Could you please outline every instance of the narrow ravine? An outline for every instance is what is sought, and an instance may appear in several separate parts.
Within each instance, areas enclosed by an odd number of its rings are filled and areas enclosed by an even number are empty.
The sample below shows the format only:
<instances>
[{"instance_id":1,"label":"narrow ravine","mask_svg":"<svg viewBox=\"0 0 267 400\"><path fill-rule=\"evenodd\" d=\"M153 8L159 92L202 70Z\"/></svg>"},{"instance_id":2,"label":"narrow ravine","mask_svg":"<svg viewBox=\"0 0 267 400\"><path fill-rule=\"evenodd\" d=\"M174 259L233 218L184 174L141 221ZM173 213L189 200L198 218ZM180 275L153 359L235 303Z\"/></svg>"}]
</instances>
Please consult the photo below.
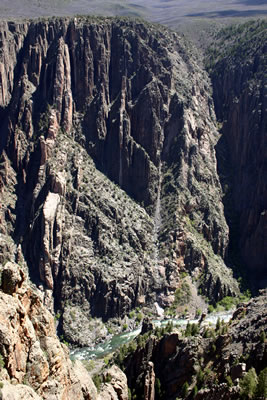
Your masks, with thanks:
<instances>
[{"instance_id":1,"label":"narrow ravine","mask_svg":"<svg viewBox=\"0 0 267 400\"><path fill-rule=\"evenodd\" d=\"M122 189L123 179L123 174L122 155L123 140L124 134L124 128L123 130L124 118L126 99L126 76L123 76L122 78L121 99L121 103L119 117L119 168L119 185Z\"/></svg>"},{"instance_id":2,"label":"narrow ravine","mask_svg":"<svg viewBox=\"0 0 267 400\"><path fill-rule=\"evenodd\" d=\"M158 267L159 261L159 235L161 224L161 192L162 176L161 165L161 161L159 162L158 173L158 177L157 196L155 209L154 220L153 238L154 244L154 257L155 267Z\"/></svg>"}]
</instances>

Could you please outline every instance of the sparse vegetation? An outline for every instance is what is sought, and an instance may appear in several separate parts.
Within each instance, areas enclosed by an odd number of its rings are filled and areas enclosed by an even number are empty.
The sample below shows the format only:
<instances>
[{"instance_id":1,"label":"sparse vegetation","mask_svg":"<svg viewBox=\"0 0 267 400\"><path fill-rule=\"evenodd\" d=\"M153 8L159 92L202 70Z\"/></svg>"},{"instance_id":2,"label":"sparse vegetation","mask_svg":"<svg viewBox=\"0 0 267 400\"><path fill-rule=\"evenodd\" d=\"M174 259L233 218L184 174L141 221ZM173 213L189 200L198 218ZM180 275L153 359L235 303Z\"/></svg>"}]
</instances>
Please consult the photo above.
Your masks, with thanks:
<instances>
[{"instance_id":1,"label":"sparse vegetation","mask_svg":"<svg viewBox=\"0 0 267 400\"><path fill-rule=\"evenodd\" d=\"M188 322L186 327L185 334L186 337L191 336L196 336L199 332L199 325L197 324Z\"/></svg>"},{"instance_id":2,"label":"sparse vegetation","mask_svg":"<svg viewBox=\"0 0 267 400\"><path fill-rule=\"evenodd\" d=\"M182 387L182 392L181 392L183 397L186 397L188 394L189 385L188 382L185 382Z\"/></svg>"},{"instance_id":3,"label":"sparse vegetation","mask_svg":"<svg viewBox=\"0 0 267 400\"><path fill-rule=\"evenodd\" d=\"M90 372L95 368L95 361L93 360L83 360L82 362L85 367L89 373Z\"/></svg>"},{"instance_id":4,"label":"sparse vegetation","mask_svg":"<svg viewBox=\"0 0 267 400\"><path fill-rule=\"evenodd\" d=\"M228 377L227 375L225 379L228 386L228 387L232 387L233 386L233 382L230 376L228 374Z\"/></svg>"},{"instance_id":5,"label":"sparse vegetation","mask_svg":"<svg viewBox=\"0 0 267 400\"><path fill-rule=\"evenodd\" d=\"M161 382L159 378L157 377L156 376L155 383L155 391L157 398L161 400L162 398L163 400L163 393L161 385Z\"/></svg>"},{"instance_id":6,"label":"sparse vegetation","mask_svg":"<svg viewBox=\"0 0 267 400\"><path fill-rule=\"evenodd\" d=\"M93 378L92 377L94 383L96 387L98 392L100 391L101 386L103 382L103 380L102 376L101 376L97 374L98 375L94 375Z\"/></svg>"},{"instance_id":7,"label":"sparse vegetation","mask_svg":"<svg viewBox=\"0 0 267 400\"><path fill-rule=\"evenodd\" d=\"M57 322L60 318L61 317L61 313L59 312L58 311L55 315L55 319Z\"/></svg>"},{"instance_id":8,"label":"sparse vegetation","mask_svg":"<svg viewBox=\"0 0 267 400\"><path fill-rule=\"evenodd\" d=\"M139 324L141 322L143 318L143 314L140 312L138 312L136 316L136 320Z\"/></svg>"},{"instance_id":9,"label":"sparse vegetation","mask_svg":"<svg viewBox=\"0 0 267 400\"><path fill-rule=\"evenodd\" d=\"M197 395L198 391L199 391L197 386L195 385L193 388L192 392L193 396L193 398Z\"/></svg>"},{"instance_id":10,"label":"sparse vegetation","mask_svg":"<svg viewBox=\"0 0 267 400\"><path fill-rule=\"evenodd\" d=\"M266 339L266 334L263 330L260 335L260 341L261 343L265 343Z\"/></svg>"},{"instance_id":11,"label":"sparse vegetation","mask_svg":"<svg viewBox=\"0 0 267 400\"><path fill-rule=\"evenodd\" d=\"M0 371L3 367L4 368L5 365L4 360L2 355L0 353Z\"/></svg>"},{"instance_id":12,"label":"sparse vegetation","mask_svg":"<svg viewBox=\"0 0 267 400\"><path fill-rule=\"evenodd\" d=\"M267 397L267 368L266 366L259 374L258 379L258 383L256 391L256 396L259 398L266 399Z\"/></svg>"},{"instance_id":13,"label":"sparse vegetation","mask_svg":"<svg viewBox=\"0 0 267 400\"><path fill-rule=\"evenodd\" d=\"M250 291L248 290L242 294L238 297L235 297L227 296L223 298L214 305L209 303L208 308L208 313L210 313L222 311L228 311L232 309L236 306L241 302L246 302L250 299L251 295Z\"/></svg>"},{"instance_id":14,"label":"sparse vegetation","mask_svg":"<svg viewBox=\"0 0 267 400\"><path fill-rule=\"evenodd\" d=\"M256 393L257 386L258 382L258 378L256 372L254 368L251 368L240 382L241 392L241 397L244 399L253 399Z\"/></svg>"}]
</instances>

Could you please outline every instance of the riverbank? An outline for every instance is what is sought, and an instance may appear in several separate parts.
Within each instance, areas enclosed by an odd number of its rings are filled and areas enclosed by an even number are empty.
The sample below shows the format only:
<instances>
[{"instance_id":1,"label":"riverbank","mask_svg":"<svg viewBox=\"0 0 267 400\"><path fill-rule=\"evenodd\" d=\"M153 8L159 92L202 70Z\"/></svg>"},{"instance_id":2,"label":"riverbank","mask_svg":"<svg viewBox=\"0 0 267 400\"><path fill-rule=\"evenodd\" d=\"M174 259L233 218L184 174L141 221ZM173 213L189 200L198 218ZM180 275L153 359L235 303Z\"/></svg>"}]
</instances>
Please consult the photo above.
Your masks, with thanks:
<instances>
[{"instance_id":1,"label":"riverbank","mask_svg":"<svg viewBox=\"0 0 267 400\"><path fill-rule=\"evenodd\" d=\"M71 350L70 355L71 359L76 360L91 360L103 358L113 352L121 346L128 343L135 338L141 333L142 323L138 328L131 331L115 335L108 339L104 342L99 344L94 347L87 347L79 348ZM201 323L201 326L212 325L210 326L215 326L218 320L224 321L225 323L229 322L232 317L234 309L233 310L212 313L207 315ZM188 323L192 323L198 324L200 321L200 319L183 319L169 318L171 319L152 320L153 325L160 328L166 326L171 323L174 327L179 328L185 328Z\"/></svg>"}]
</instances>

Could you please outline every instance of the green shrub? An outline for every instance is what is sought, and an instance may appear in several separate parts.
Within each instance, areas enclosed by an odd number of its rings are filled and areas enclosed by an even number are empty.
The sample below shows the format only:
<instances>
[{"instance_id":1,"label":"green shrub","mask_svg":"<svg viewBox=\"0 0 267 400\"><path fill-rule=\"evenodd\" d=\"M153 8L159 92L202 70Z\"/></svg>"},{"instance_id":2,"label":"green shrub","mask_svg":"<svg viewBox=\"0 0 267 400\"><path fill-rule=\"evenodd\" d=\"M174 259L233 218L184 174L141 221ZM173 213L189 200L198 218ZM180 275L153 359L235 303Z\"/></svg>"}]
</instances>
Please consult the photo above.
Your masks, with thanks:
<instances>
[{"instance_id":1,"label":"green shrub","mask_svg":"<svg viewBox=\"0 0 267 400\"><path fill-rule=\"evenodd\" d=\"M197 309L196 311L196 315L198 318L201 314L201 309Z\"/></svg>"},{"instance_id":2,"label":"green shrub","mask_svg":"<svg viewBox=\"0 0 267 400\"><path fill-rule=\"evenodd\" d=\"M162 337L161 336L161 329L158 327L156 327L154 331L154 335L158 338Z\"/></svg>"},{"instance_id":3,"label":"green shrub","mask_svg":"<svg viewBox=\"0 0 267 400\"><path fill-rule=\"evenodd\" d=\"M221 327L221 322L220 318L218 318L216 324L216 331L219 331Z\"/></svg>"},{"instance_id":4,"label":"green shrub","mask_svg":"<svg viewBox=\"0 0 267 400\"><path fill-rule=\"evenodd\" d=\"M104 382L106 383L110 383L112 379L112 376L109 374L107 374L104 378Z\"/></svg>"},{"instance_id":5,"label":"green shrub","mask_svg":"<svg viewBox=\"0 0 267 400\"><path fill-rule=\"evenodd\" d=\"M178 288L175 293L175 299L174 304L177 305L183 305L187 304L190 300L192 294L191 293L190 287L187 282L182 282L181 287Z\"/></svg>"},{"instance_id":6,"label":"green shrub","mask_svg":"<svg viewBox=\"0 0 267 400\"><path fill-rule=\"evenodd\" d=\"M186 327L185 334L186 337L191 336L196 336L199 332L199 328L198 324L192 323L192 324L188 322Z\"/></svg>"},{"instance_id":7,"label":"green shrub","mask_svg":"<svg viewBox=\"0 0 267 400\"><path fill-rule=\"evenodd\" d=\"M241 397L244 399L253 399L256 392L258 381L257 375L255 369L253 368L251 368L246 374L240 382L241 392Z\"/></svg>"},{"instance_id":8,"label":"green shrub","mask_svg":"<svg viewBox=\"0 0 267 400\"><path fill-rule=\"evenodd\" d=\"M61 316L61 313L59 312L58 311L55 315L55 320L59 320Z\"/></svg>"},{"instance_id":9,"label":"green shrub","mask_svg":"<svg viewBox=\"0 0 267 400\"><path fill-rule=\"evenodd\" d=\"M197 386L201 388L204 382L204 372L200 369L197 374Z\"/></svg>"},{"instance_id":10,"label":"green shrub","mask_svg":"<svg viewBox=\"0 0 267 400\"><path fill-rule=\"evenodd\" d=\"M214 312L214 308L213 305L209 305L208 308L208 313L210 313Z\"/></svg>"},{"instance_id":11,"label":"green shrub","mask_svg":"<svg viewBox=\"0 0 267 400\"><path fill-rule=\"evenodd\" d=\"M83 360L82 362L84 366L88 372L92 371L95 367L95 363L94 360Z\"/></svg>"},{"instance_id":12,"label":"green shrub","mask_svg":"<svg viewBox=\"0 0 267 400\"><path fill-rule=\"evenodd\" d=\"M198 391L198 387L195 385L192 392L193 393L193 397L195 397L197 395Z\"/></svg>"},{"instance_id":13,"label":"green shrub","mask_svg":"<svg viewBox=\"0 0 267 400\"><path fill-rule=\"evenodd\" d=\"M203 338L207 338L210 337L210 332L208 328L204 328L203 334Z\"/></svg>"},{"instance_id":14,"label":"green shrub","mask_svg":"<svg viewBox=\"0 0 267 400\"><path fill-rule=\"evenodd\" d=\"M4 368L5 365L4 360L2 355L0 353L0 369Z\"/></svg>"},{"instance_id":15,"label":"green shrub","mask_svg":"<svg viewBox=\"0 0 267 400\"><path fill-rule=\"evenodd\" d=\"M138 312L137 316L136 314L136 321L140 323L141 322L143 318L143 314L141 312Z\"/></svg>"},{"instance_id":16,"label":"green shrub","mask_svg":"<svg viewBox=\"0 0 267 400\"><path fill-rule=\"evenodd\" d=\"M232 387L233 386L233 382L230 376L226 376L225 380L226 378L226 382L228 386L228 387Z\"/></svg>"},{"instance_id":17,"label":"green shrub","mask_svg":"<svg viewBox=\"0 0 267 400\"><path fill-rule=\"evenodd\" d=\"M188 394L188 390L189 386L188 382L185 382L182 387L182 393L181 391L182 397L186 397Z\"/></svg>"},{"instance_id":18,"label":"green shrub","mask_svg":"<svg viewBox=\"0 0 267 400\"><path fill-rule=\"evenodd\" d=\"M156 378L155 381L155 388L156 398L160 399L164 398L162 397L163 395L162 389L161 387L161 383L159 378Z\"/></svg>"},{"instance_id":19,"label":"green shrub","mask_svg":"<svg viewBox=\"0 0 267 400\"><path fill-rule=\"evenodd\" d=\"M261 343L265 343L266 337L266 335L264 331L262 331L260 335L260 341Z\"/></svg>"},{"instance_id":20,"label":"green shrub","mask_svg":"<svg viewBox=\"0 0 267 400\"><path fill-rule=\"evenodd\" d=\"M132 398L131 390L132 389L128 388L128 400L131 400Z\"/></svg>"},{"instance_id":21,"label":"green shrub","mask_svg":"<svg viewBox=\"0 0 267 400\"><path fill-rule=\"evenodd\" d=\"M211 347L211 353L214 354L216 353L216 345L213 343Z\"/></svg>"},{"instance_id":22,"label":"green shrub","mask_svg":"<svg viewBox=\"0 0 267 400\"><path fill-rule=\"evenodd\" d=\"M192 325L192 336L196 336L199 332L199 325L194 323Z\"/></svg>"},{"instance_id":23,"label":"green shrub","mask_svg":"<svg viewBox=\"0 0 267 400\"><path fill-rule=\"evenodd\" d=\"M258 378L258 383L256 391L257 398L258 397L266 399L267 397L267 367L261 371Z\"/></svg>"},{"instance_id":24,"label":"green shrub","mask_svg":"<svg viewBox=\"0 0 267 400\"><path fill-rule=\"evenodd\" d=\"M217 303L217 306L221 306L226 310L228 311L229 310L235 305L237 304L239 300L236 298L229 296L227 296L225 297Z\"/></svg>"},{"instance_id":25,"label":"green shrub","mask_svg":"<svg viewBox=\"0 0 267 400\"><path fill-rule=\"evenodd\" d=\"M113 330L111 326L110 328L108 325L107 330L109 334L113 334Z\"/></svg>"},{"instance_id":26,"label":"green shrub","mask_svg":"<svg viewBox=\"0 0 267 400\"><path fill-rule=\"evenodd\" d=\"M102 378L98 375L94 375L93 378L92 377L94 383L96 387L98 392L100 391L101 386L102 382Z\"/></svg>"},{"instance_id":27,"label":"green shrub","mask_svg":"<svg viewBox=\"0 0 267 400\"><path fill-rule=\"evenodd\" d=\"M187 337L192 335L192 326L188 321L185 332L185 336Z\"/></svg>"},{"instance_id":28,"label":"green shrub","mask_svg":"<svg viewBox=\"0 0 267 400\"><path fill-rule=\"evenodd\" d=\"M105 365L108 365L109 363L109 357L105 356L107 357L104 357L104 361Z\"/></svg>"},{"instance_id":29,"label":"green shrub","mask_svg":"<svg viewBox=\"0 0 267 400\"><path fill-rule=\"evenodd\" d=\"M135 352L137 348L137 344L135 340L134 340L130 342L128 346L128 353L133 353Z\"/></svg>"},{"instance_id":30,"label":"green shrub","mask_svg":"<svg viewBox=\"0 0 267 400\"><path fill-rule=\"evenodd\" d=\"M173 329L173 323L172 322L168 322L165 328L165 332L167 333L171 333Z\"/></svg>"},{"instance_id":31,"label":"green shrub","mask_svg":"<svg viewBox=\"0 0 267 400\"><path fill-rule=\"evenodd\" d=\"M221 332L223 335L227 333L228 331L228 326L226 323L223 327Z\"/></svg>"}]
</instances>

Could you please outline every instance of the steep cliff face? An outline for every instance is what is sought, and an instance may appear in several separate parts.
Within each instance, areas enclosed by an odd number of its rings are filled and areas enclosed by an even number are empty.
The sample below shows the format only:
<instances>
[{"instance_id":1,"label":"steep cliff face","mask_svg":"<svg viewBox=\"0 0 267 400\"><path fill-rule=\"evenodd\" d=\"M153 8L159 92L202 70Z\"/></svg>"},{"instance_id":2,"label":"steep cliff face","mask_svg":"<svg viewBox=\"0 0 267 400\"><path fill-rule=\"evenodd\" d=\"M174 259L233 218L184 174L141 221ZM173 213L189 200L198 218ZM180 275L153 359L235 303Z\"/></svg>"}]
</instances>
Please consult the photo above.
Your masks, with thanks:
<instances>
[{"instance_id":1,"label":"steep cliff face","mask_svg":"<svg viewBox=\"0 0 267 400\"><path fill-rule=\"evenodd\" d=\"M110 368L106 368L104 372L104 382L99 393L96 388L91 377L81 361L72 362L69 357L69 350L66 344L61 343L56 335L55 320L52 314L48 311L43 302L44 294L40 291L30 282L26 265L23 260L23 256L20 252L17 256L19 264L12 262L5 263L4 267L0 267L1 288L0 295L0 395L1 399L19 400L24 399L44 400L48 399L69 400L76 399L83 400L101 400L105 399L122 400L128 400L127 378L124 373L115 365Z\"/></svg>"},{"instance_id":2,"label":"steep cliff face","mask_svg":"<svg viewBox=\"0 0 267 400\"><path fill-rule=\"evenodd\" d=\"M61 309L60 328L69 333L68 339L79 342L80 328L75 332L67 329L71 313L75 311L77 320L88 326L91 315L105 319L122 316L136 306L151 306L155 300L162 306L169 306L174 299L175 291L180 284L180 272L186 270L192 274L204 293L214 300L238 293L238 287L224 261L228 244L228 228L223 214L222 193L217 173L214 147L219 137L215 125L215 120L207 75L199 68L197 56L181 37L163 28L136 21L113 19L68 18L19 23L1 23L0 79L1 83L1 202L1 235L15 239L12 245L5 244L1 249L1 261L16 254L19 243L32 277L45 293L44 303L51 309Z\"/></svg>"},{"instance_id":3,"label":"steep cliff face","mask_svg":"<svg viewBox=\"0 0 267 400\"><path fill-rule=\"evenodd\" d=\"M123 363L130 387L134 397L142 399L189 399L193 397L197 399L241 399L240 380L251 368L255 368L258 374L266 367L267 350L267 344L264 333L266 329L266 291L246 304L240 305L229 324L217 323L216 329L201 324L195 325L191 330L187 328L182 332L172 327L169 333L162 334L159 328L147 333L143 339L137 338L137 347L135 351L132 343L129 347L131 353L126 356ZM254 398L262 398L263 392ZM155 387L154 394L150 391ZM150 383L152 376L154 383ZM266 387L266 376L264 382Z\"/></svg>"},{"instance_id":4,"label":"steep cliff face","mask_svg":"<svg viewBox=\"0 0 267 400\"><path fill-rule=\"evenodd\" d=\"M54 318L44 306L41 292L36 290L30 283L25 266L10 262L7 262L1 270L0 315L0 357L1 361L0 370L1 389L0 393L2 399L50 399L54 398L61 399L87 399L92 400L97 398L97 392L91 378L81 363L72 364L69 358L69 350L65 345L60 343L55 331Z\"/></svg>"},{"instance_id":5,"label":"steep cliff face","mask_svg":"<svg viewBox=\"0 0 267 400\"><path fill-rule=\"evenodd\" d=\"M234 27L230 27L219 33L217 39L209 52L209 63L214 91L214 97L217 116L222 122L222 133L227 145L226 160L231 166L226 172L224 183L227 187L232 209L229 218L230 227L233 232L230 245L235 252L239 251L243 264L256 285L262 287L266 287L266 237L267 215L266 211L267 195L266 177L267 173L266 164L266 60L266 21L257 21Z\"/></svg>"}]
</instances>

